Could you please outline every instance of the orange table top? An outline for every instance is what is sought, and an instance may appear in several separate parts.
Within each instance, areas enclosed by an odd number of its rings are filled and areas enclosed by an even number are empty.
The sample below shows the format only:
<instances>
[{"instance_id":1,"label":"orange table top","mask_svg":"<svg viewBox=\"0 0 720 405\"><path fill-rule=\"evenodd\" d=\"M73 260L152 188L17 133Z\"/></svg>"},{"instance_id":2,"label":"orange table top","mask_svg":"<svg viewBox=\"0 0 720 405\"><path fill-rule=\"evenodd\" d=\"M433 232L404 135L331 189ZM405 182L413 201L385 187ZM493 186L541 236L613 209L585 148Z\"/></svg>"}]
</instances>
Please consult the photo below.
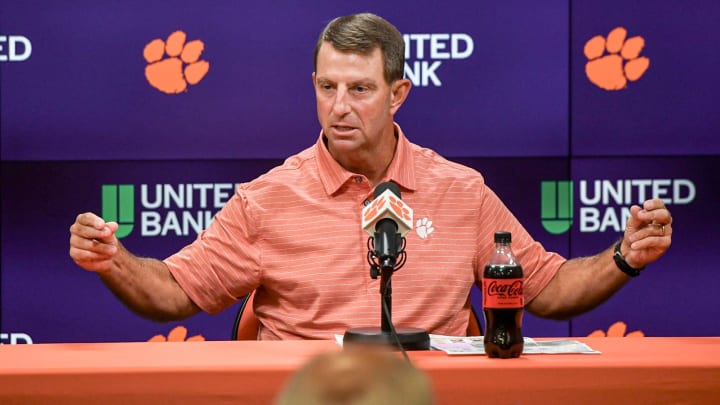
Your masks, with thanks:
<instances>
[{"instance_id":1,"label":"orange table top","mask_svg":"<svg viewBox=\"0 0 720 405\"><path fill-rule=\"evenodd\" d=\"M214 342L152 343L87 343L16 345L0 345L0 403L169 403L206 403L229 402L245 404L269 404L295 370L317 353L341 349L334 341L219 341ZM720 337L692 338L573 338L584 342L603 354L525 355L518 359L490 359L482 355L451 356L439 351L417 351L408 353L412 362L429 375L439 404L516 403L644 403L720 403Z\"/></svg>"}]
</instances>

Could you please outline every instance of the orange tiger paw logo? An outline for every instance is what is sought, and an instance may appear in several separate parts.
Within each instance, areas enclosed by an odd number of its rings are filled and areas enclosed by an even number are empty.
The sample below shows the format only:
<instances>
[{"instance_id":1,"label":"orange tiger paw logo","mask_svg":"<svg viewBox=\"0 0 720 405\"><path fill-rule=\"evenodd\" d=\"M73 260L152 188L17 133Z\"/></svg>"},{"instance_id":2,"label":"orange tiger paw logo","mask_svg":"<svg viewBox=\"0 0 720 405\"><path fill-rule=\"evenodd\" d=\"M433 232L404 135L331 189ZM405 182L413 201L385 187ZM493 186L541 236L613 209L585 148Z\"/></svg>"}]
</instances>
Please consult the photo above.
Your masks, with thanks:
<instances>
[{"instance_id":1,"label":"orange tiger paw logo","mask_svg":"<svg viewBox=\"0 0 720 405\"><path fill-rule=\"evenodd\" d=\"M201 341L205 341L204 336L200 335L196 335L191 337L187 337L188 329L182 326L177 326L169 332L167 337L161 334L156 335L149 339L148 338L148 342L170 342Z\"/></svg>"},{"instance_id":2,"label":"orange tiger paw logo","mask_svg":"<svg viewBox=\"0 0 720 405\"><path fill-rule=\"evenodd\" d=\"M585 69L588 79L597 86L605 90L620 90L626 88L628 80L635 81L642 77L649 67L650 61L647 57L639 56L645 44L644 38L637 36L627 39L627 30L622 27L617 27L608 34L607 39L600 35L591 38L584 46L584 53L588 60Z\"/></svg>"},{"instance_id":3,"label":"orange tiger paw logo","mask_svg":"<svg viewBox=\"0 0 720 405\"><path fill-rule=\"evenodd\" d=\"M644 333L640 330L627 333L627 326L623 321L618 321L609 327L607 332L600 330L596 330L591 333L586 337L645 337Z\"/></svg>"},{"instance_id":4,"label":"orange tiger paw logo","mask_svg":"<svg viewBox=\"0 0 720 405\"><path fill-rule=\"evenodd\" d=\"M188 84L195 85L203 79L209 70L209 61L199 60L204 48L204 43L198 39L186 43L186 33L178 30L169 35L166 41L155 39L149 42L144 48L143 55L148 64L145 69L145 76L150 85L162 92L169 94L177 94L187 90Z\"/></svg>"},{"instance_id":5,"label":"orange tiger paw logo","mask_svg":"<svg viewBox=\"0 0 720 405\"><path fill-rule=\"evenodd\" d=\"M412 217L410 216L410 212L406 205L402 201L402 200L393 196L390 196L388 201L393 208L393 211L400 215L400 216L408 221L412 221Z\"/></svg>"}]
</instances>

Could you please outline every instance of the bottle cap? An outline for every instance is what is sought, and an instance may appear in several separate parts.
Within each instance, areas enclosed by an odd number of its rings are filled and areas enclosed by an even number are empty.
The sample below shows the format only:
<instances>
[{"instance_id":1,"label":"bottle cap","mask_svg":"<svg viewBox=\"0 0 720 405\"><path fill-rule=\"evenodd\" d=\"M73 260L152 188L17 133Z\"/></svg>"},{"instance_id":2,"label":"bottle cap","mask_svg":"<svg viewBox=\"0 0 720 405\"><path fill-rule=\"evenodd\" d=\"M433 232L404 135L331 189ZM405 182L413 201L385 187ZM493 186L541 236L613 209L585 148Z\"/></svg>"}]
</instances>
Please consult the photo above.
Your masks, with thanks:
<instances>
[{"instance_id":1,"label":"bottle cap","mask_svg":"<svg viewBox=\"0 0 720 405\"><path fill-rule=\"evenodd\" d=\"M497 231L496 233L495 231L494 239L495 243L503 243L507 244L511 243L511 233L506 231Z\"/></svg>"}]
</instances>

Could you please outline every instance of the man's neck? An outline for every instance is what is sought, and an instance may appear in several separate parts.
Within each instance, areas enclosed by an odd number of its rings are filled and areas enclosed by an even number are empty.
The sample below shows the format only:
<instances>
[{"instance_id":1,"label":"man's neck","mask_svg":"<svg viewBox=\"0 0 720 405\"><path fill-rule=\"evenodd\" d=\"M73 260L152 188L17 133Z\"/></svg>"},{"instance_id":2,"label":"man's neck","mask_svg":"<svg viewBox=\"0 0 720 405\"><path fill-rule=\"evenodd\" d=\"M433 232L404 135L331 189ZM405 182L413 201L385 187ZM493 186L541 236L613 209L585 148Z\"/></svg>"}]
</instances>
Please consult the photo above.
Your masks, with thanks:
<instances>
[{"instance_id":1,"label":"man's neck","mask_svg":"<svg viewBox=\"0 0 720 405\"><path fill-rule=\"evenodd\" d=\"M342 167L351 172L364 175L373 187L381 182L386 175L389 168L394 158L397 147L398 139L398 135L393 126L393 136L387 137L382 141L386 144L378 145L375 149L362 151L352 156L335 156L332 151L328 148L331 155ZM328 146L326 141L324 146Z\"/></svg>"},{"instance_id":2,"label":"man's neck","mask_svg":"<svg viewBox=\"0 0 720 405\"><path fill-rule=\"evenodd\" d=\"M394 158L397 147L397 137L394 137L393 141L393 145L390 153L386 156L381 157L376 159L377 163L374 168L374 171L370 171L363 173L368 179L372 188L373 188L383 180L387 174L389 168Z\"/></svg>"}]
</instances>

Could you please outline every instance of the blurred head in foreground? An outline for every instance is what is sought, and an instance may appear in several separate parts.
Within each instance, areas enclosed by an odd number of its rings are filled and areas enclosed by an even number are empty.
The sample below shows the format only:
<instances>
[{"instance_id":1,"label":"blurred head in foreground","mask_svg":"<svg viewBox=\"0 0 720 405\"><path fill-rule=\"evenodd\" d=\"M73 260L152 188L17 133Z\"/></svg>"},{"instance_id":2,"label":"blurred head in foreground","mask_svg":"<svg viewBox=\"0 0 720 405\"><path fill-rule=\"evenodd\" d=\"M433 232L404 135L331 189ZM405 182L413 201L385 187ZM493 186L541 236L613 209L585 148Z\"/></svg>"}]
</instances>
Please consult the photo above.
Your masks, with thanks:
<instances>
[{"instance_id":1,"label":"blurred head in foreground","mask_svg":"<svg viewBox=\"0 0 720 405\"><path fill-rule=\"evenodd\" d=\"M346 348L342 351L319 354L301 367L278 397L277 405L402 405L430 405L434 403L431 386L425 375L395 353L377 350Z\"/></svg>"}]
</instances>

